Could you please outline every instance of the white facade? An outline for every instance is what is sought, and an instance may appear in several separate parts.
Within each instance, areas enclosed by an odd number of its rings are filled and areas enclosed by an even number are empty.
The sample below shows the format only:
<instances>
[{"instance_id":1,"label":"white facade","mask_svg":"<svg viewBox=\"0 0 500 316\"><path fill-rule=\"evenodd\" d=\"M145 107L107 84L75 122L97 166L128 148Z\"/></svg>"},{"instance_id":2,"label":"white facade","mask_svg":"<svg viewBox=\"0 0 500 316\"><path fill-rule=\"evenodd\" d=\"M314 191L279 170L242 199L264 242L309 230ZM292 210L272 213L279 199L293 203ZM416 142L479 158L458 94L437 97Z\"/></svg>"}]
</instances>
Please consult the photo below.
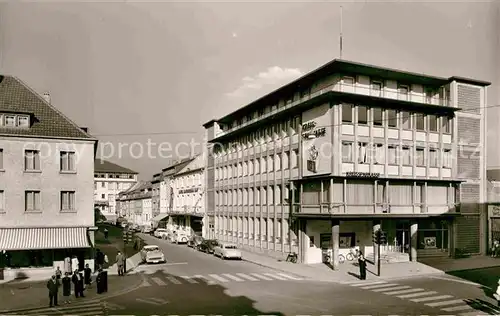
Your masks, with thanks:
<instances>
[{"instance_id":1,"label":"white facade","mask_svg":"<svg viewBox=\"0 0 500 316\"><path fill-rule=\"evenodd\" d=\"M119 216L117 207L116 206L116 201L119 193L130 188L137 183L137 174L123 174L107 172L96 172L94 176L94 198L96 206L100 209L102 214L107 217Z\"/></svg>"},{"instance_id":2,"label":"white facade","mask_svg":"<svg viewBox=\"0 0 500 316\"><path fill-rule=\"evenodd\" d=\"M152 198L145 198L139 201L142 201L142 211L141 226L151 226L152 224L153 213L152 204Z\"/></svg>"}]
</instances>

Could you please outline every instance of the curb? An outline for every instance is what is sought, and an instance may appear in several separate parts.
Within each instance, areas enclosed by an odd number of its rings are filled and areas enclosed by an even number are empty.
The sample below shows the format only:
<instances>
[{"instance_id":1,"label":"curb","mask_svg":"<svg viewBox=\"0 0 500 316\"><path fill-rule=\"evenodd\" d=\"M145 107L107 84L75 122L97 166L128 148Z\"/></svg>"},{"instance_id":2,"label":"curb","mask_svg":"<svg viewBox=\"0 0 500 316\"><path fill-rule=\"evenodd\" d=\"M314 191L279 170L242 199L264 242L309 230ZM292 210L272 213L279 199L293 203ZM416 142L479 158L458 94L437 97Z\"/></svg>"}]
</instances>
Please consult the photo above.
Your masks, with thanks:
<instances>
[{"instance_id":1,"label":"curb","mask_svg":"<svg viewBox=\"0 0 500 316\"><path fill-rule=\"evenodd\" d=\"M490 266L478 268L463 269L451 270L446 271L443 273L450 274L448 273L460 272L473 271L487 269L496 268L500 268L500 265L495 265L497 266Z\"/></svg>"},{"instance_id":2,"label":"curb","mask_svg":"<svg viewBox=\"0 0 500 316\"><path fill-rule=\"evenodd\" d=\"M126 294L135 290L141 286L143 282L143 278L141 276L138 281L137 283L132 286L130 286L124 289L112 293L100 295L94 298L87 300L85 304L91 303L98 302L104 299L112 298L118 296ZM16 313L21 312L26 312L35 310L40 308L44 308L46 307L38 305L39 306L35 306L28 308L16 309L4 310L0 310L0 315Z\"/></svg>"}]
</instances>

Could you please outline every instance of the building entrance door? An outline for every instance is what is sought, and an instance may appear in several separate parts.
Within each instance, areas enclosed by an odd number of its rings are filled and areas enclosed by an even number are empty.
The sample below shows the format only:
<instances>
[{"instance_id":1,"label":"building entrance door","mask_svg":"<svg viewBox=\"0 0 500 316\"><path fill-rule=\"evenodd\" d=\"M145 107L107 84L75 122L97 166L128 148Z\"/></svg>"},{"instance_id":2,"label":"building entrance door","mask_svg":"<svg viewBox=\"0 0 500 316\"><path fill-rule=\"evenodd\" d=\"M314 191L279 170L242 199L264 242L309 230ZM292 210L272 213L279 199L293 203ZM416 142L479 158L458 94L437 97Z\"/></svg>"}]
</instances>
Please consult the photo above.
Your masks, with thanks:
<instances>
[{"instance_id":1,"label":"building entrance door","mask_svg":"<svg viewBox=\"0 0 500 316\"><path fill-rule=\"evenodd\" d=\"M404 253L409 253L410 249L410 224L409 220L398 220L396 224L396 242L394 246L396 251Z\"/></svg>"}]
</instances>

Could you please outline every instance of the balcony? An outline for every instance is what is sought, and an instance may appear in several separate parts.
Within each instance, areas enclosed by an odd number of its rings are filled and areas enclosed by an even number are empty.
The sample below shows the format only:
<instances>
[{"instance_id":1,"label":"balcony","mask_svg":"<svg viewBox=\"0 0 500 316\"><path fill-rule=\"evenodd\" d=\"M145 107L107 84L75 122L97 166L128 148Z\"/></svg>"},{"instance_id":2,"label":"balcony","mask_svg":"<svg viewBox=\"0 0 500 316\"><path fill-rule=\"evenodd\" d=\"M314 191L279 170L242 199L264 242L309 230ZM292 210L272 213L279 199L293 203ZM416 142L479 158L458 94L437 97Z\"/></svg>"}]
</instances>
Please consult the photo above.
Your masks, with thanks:
<instances>
[{"instance_id":1,"label":"balcony","mask_svg":"<svg viewBox=\"0 0 500 316\"><path fill-rule=\"evenodd\" d=\"M279 114L307 101L312 100L331 92L338 93L356 95L398 101L412 102L414 103L430 105L441 107L449 107L450 103L448 99L433 96L433 97L425 95L425 92L419 93L412 92L404 93L399 92L397 89L391 89L383 88L382 90L373 88L365 85L354 85L338 83L328 86L311 94L305 95L294 101L257 117L236 126L234 126L224 131L220 131L216 134L216 138L226 135L251 125L257 122L273 116Z\"/></svg>"}]
</instances>

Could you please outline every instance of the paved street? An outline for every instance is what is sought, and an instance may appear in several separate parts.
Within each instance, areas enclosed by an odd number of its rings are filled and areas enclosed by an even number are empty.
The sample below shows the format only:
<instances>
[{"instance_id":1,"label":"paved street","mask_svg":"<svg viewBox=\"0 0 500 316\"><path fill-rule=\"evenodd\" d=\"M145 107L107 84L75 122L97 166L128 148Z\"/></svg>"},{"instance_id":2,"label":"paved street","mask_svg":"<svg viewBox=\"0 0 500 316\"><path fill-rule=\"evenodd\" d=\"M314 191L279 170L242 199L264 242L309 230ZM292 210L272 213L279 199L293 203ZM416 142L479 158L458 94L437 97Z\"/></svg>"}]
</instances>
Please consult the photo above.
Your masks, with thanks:
<instances>
[{"instance_id":1,"label":"paved street","mask_svg":"<svg viewBox=\"0 0 500 316\"><path fill-rule=\"evenodd\" d=\"M451 276L438 276L390 281L367 280L343 284L306 280L292 274L284 273L243 261L225 261L210 255L198 252L183 245L173 245L167 242L150 237L145 237L150 244L157 244L165 252L168 262L164 264L139 266L136 271L143 279L142 286L133 291L114 297L98 300L82 301L78 303L53 309L43 308L20 313L24 315L33 314L59 315L63 314L80 315L182 315L218 314L223 315L255 315L262 314L285 315L462 315L491 315L500 314L495 301L488 297L490 293L471 283Z\"/></svg>"}]
</instances>

